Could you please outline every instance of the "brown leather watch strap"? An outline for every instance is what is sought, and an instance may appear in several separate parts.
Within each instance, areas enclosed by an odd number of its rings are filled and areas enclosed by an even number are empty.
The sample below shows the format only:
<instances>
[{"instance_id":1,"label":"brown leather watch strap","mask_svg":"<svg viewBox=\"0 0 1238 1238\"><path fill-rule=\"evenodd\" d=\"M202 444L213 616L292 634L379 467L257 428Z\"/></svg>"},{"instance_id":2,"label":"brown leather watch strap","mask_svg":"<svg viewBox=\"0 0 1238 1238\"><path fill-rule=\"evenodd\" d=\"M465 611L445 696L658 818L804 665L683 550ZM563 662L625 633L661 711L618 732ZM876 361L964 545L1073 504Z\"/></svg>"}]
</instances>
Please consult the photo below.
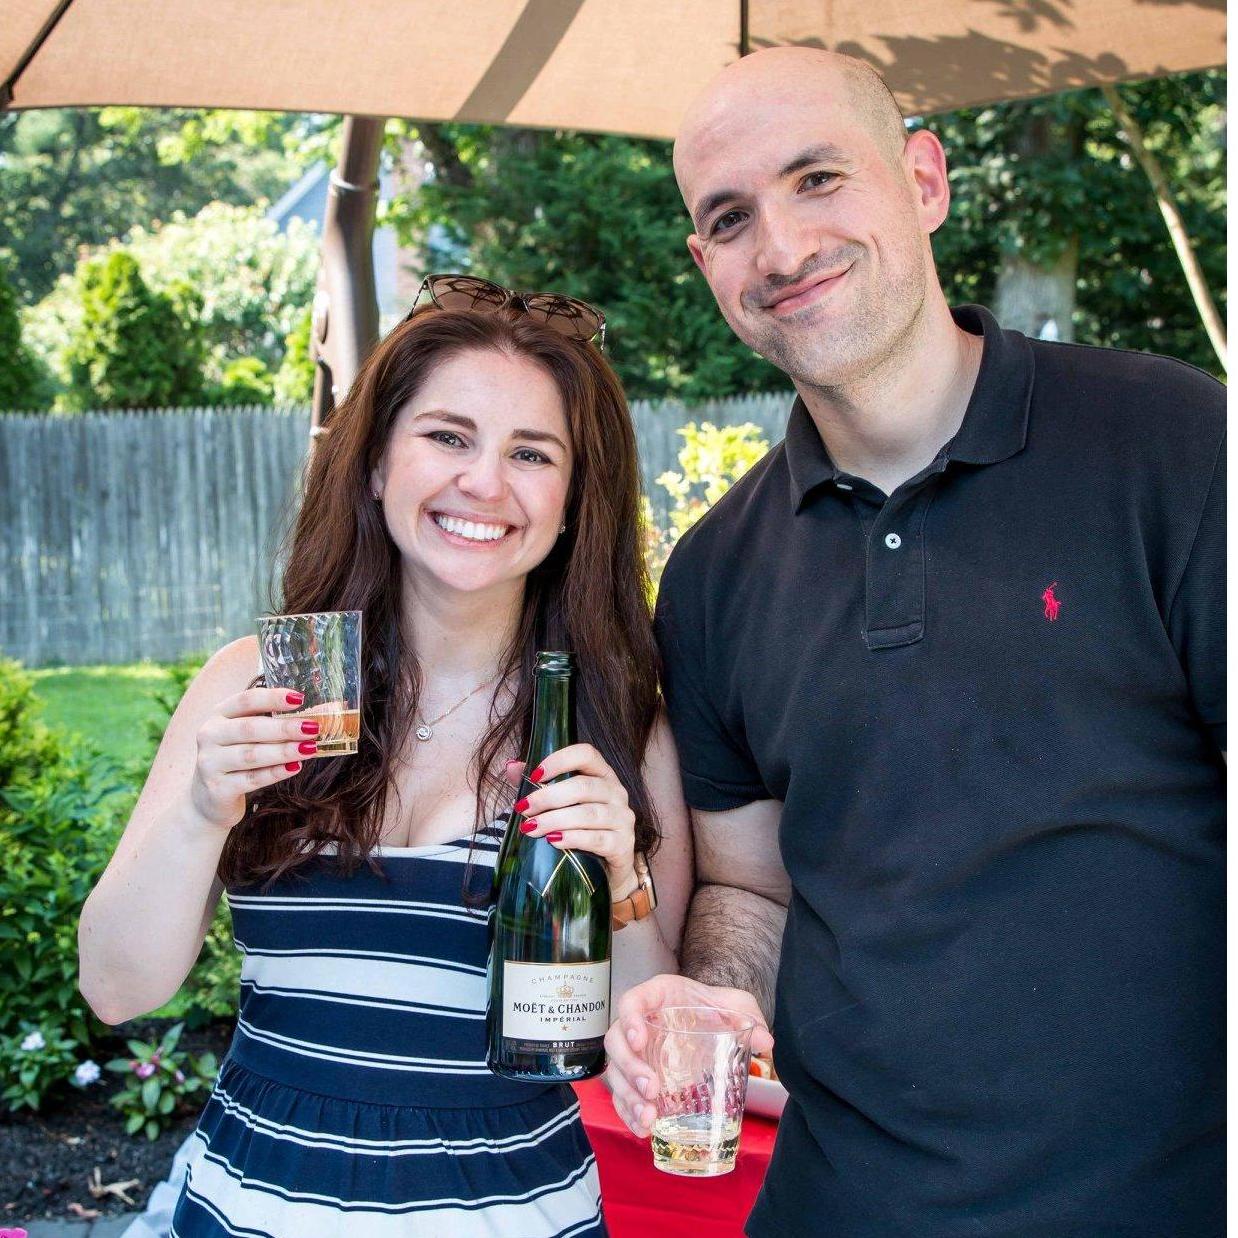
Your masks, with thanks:
<instances>
[{"instance_id":1,"label":"brown leather watch strap","mask_svg":"<svg viewBox=\"0 0 1238 1238\"><path fill-rule=\"evenodd\" d=\"M642 886L638 886L632 895L612 904L612 929L618 929L635 920L643 919L650 914L653 909L650 904L649 892Z\"/></svg>"}]
</instances>

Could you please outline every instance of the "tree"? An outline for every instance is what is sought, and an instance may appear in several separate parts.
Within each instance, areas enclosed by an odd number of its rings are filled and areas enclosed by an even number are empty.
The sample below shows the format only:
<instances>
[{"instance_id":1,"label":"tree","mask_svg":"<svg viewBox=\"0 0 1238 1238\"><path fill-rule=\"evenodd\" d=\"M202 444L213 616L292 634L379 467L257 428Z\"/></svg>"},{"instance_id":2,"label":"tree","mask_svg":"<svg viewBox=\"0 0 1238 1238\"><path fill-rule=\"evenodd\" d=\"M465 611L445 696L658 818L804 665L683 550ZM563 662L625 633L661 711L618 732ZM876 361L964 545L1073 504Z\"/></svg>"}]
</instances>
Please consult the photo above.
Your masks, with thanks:
<instances>
[{"instance_id":1,"label":"tree","mask_svg":"<svg viewBox=\"0 0 1238 1238\"><path fill-rule=\"evenodd\" d=\"M67 348L70 384L60 403L66 409L166 407L192 403L201 391L200 352L191 329L182 321L172 297L152 291L144 281L135 258L119 250L106 257L83 262L78 274L82 319Z\"/></svg>"},{"instance_id":2,"label":"tree","mask_svg":"<svg viewBox=\"0 0 1238 1238\"><path fill-rule=\"evenodd\" d=\"M312 397L315 378L316 366L311 350L312 310L308 308L303 311L294 328L287 338L283 360L274 380L274 400L281 404L308 402Z\"/></svg>"},{"instance_id":3,"label":"tree","mask_svg":"<svg viewBox=\"0 0 1238 1238\"><path fill-rule=\"evenodd\" d=\"M630 397L677 396L689 402L742 392L787 389L787 378L737 340L722 319L685 246L686 220L670 166L669 143L641 139L460 125L414 125L390 123L392 141L420 141L434 171L430 182L392 201L385 218L396 226L403 242L422 246L429 270L466 268L513 288L564 292L597 305L606 315L608 351Z\"/></svg>"},{"instance_id":4,"label":"tree","mask_svg":"<svg viewBox=\"0 0 1238 1238\"><path fill-rule=\"evenodd\" d=\"M17 411L38 408L44 395L46 379L22 339L21 325L9 272L11 263L7 256L0 252L0 411Z\"/></svg>"},{"instance_id":5,"label":"tree","mask_svg":"<svg viewBox=\"0 0 1238 1238\"><path fill-rule=\"evenodd\" d=\"M181 320L192 324L203 352L202 365L205 381L218 391L233 360L255 357L267 371L275 371L282 362L287 339L312 302L318 262L318 237L313 226L296 220L282 233L260 207L238 207L221 203L209 205L191 219L178 213L156 230L135 226L120 240L87 252L90 258L123 251L137 259L147 286L182 303L189 288L196 304L182 307ZM62 276L50 294L24 314L30 346L65 384L69 381L62 346L78 327L80 287L73 275Z\"/></svg>"},{"instance_id":6,"label":"tree","mask_svg":"<svg viewBox=\"0 0 1238 1238\"><path fill-rule=\"evenodd\" d=\"M0 114L0 234L14 253L14 280L22 303L30 306L48 293L59 276L72 272L83 246L97 246L126 233L136 222L152 228L178 211L190 218L211 202L247 205L277 196L323 155L321 134L333 131L338 118L311 115L207 110L110 107L87 109L56 109Z\"/></svg>"},{"instance_id":7,"label":"tree","mask_svg":"<svg viewBox=\"0 0 1238 1238\"><path fill-rule=\"evenodd\" d=\"M994 302L1004 273L1066 271L1075 300L1074 335L1079 341L1165 353L1218 373L1218 365L1146 178L1136 165L1098 88L932 117L924 123L942 138L951 168L952 203L950 217L934 237L934 251L950 300ZM1122 86L1122 96L1167 172L1213 293L1223 295L1225 275L1225 214L1224 73L1206 71Z\"/></svg>"}]
</instances>

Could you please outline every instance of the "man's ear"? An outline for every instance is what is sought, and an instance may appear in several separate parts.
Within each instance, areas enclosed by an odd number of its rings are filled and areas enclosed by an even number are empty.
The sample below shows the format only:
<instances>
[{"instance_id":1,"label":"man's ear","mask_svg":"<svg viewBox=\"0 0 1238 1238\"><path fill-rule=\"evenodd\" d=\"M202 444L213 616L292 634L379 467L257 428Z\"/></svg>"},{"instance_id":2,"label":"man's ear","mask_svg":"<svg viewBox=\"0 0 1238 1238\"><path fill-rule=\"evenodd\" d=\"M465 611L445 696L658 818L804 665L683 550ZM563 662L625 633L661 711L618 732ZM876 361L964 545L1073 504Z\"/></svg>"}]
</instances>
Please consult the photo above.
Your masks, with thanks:
<instances>
[{"instance_id":1,"label":"man's ear","mask_svg":"<svg viewBox=\"0 0 1238 1238\"><path fill-rule=\"evenodd\" d=\"M903 154L904 167L910 179L916 206L926 233L933 233L947 217L950 201L950 190L945 152L939 139L928 130L920 129L908 135Z\"/></svg>"},{"instance_id":2,"label":"man's ear","mask_svg":"<svg viewBox=\"0 0 1238 1238\"><path fill-rule=\"evenodd\" d=\"M702 244L700 238L695 234L691 234L686 239L687 246L696 265L703 275L706 273Z\"/></svg>"}]
</instances>

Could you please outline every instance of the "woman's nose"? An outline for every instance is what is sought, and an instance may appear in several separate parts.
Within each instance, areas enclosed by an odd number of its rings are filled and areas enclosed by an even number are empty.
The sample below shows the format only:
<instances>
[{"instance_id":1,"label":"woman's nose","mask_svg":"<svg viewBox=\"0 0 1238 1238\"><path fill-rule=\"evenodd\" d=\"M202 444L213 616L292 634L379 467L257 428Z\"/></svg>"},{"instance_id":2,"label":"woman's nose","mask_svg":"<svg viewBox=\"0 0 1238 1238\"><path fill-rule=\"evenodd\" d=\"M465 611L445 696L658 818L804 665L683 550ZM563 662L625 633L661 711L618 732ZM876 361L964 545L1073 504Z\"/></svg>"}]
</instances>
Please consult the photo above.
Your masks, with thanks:
<instances>
[{"instance_id":1,"label":"woman's nose","mask_svg":"<svg viewBox=\"0 0 1238 1238\"><path fill-rule=\"evenodd\" d=\"M492 500L502 497L506 484L501 460L498 456L478 455L465 468L460 475L459 483L461 490L480 499Z\"/></svg>"}]
</instances>

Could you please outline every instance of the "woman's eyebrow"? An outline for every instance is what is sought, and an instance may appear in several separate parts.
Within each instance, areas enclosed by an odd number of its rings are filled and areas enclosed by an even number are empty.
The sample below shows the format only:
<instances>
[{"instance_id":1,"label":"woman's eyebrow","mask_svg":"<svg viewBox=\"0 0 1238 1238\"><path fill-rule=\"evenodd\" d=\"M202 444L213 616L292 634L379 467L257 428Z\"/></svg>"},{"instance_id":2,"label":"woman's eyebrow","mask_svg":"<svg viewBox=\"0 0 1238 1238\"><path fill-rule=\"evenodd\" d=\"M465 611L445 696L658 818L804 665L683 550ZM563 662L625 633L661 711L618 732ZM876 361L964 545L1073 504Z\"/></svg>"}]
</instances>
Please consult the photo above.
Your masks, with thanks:
<instances>
[{"instance_id":1,"label":"woman's eyebrow","mask_svg":"<svg viewBox=\"0 0 1238 1238\"><path fill-rule=\"evenodd\" d=\"M429 419L445 422L473 432L477 430L477 423L467 416L442 409L430 409L417 414L413 419L414 423ZM563 441L552 432L525 428L512 430L511 438L527 441L553 443L566 453L570 450Z\"/></svg>"}]
</instances>

